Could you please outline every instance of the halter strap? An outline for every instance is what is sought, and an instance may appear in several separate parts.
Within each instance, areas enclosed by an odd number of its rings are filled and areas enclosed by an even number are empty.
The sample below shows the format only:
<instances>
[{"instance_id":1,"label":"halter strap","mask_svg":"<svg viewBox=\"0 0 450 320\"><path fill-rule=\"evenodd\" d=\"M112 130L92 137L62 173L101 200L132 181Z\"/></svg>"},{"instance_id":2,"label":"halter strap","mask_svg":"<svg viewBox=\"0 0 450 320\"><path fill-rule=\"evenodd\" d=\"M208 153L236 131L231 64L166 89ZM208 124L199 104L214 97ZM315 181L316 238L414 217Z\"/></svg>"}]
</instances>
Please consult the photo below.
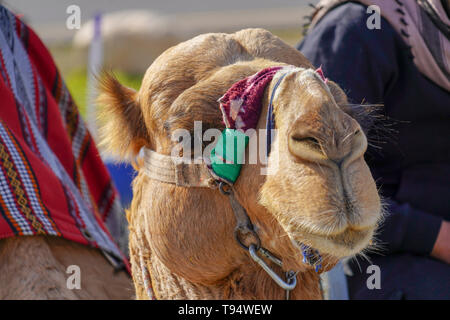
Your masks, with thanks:
<instances>
[{"instance_id":1,"label":"halter strap","mask_svg":"<svg viewBox=\"0 0 450 320\"><path fill-rule=\"evenodd\" d=\"M280 77L277 81L272 90L269 102L267 116L266 120L267 140L266 151L267 149L267 156L268 158L271 149L272 137L271 130L275 128L275 120L273 112L273 102L277 88L278 88L282 81L290 71L289 71L287 72L286 72L282 75Z\"/></svg>"},{"instance_id":2,"label":"halter strap","mask_svg":"<svg viewBox=\"0 0 450 320\"><path fill-rule=\"evenodd\" d=\"M144 172L149 178L163 182L185 187L210 187L214 185L214 179L202 158L201 163L196 163L196 161L188 159L174 157L158 153L150 149L146 148L144 150Z\"/></svg>"}]
</instances>

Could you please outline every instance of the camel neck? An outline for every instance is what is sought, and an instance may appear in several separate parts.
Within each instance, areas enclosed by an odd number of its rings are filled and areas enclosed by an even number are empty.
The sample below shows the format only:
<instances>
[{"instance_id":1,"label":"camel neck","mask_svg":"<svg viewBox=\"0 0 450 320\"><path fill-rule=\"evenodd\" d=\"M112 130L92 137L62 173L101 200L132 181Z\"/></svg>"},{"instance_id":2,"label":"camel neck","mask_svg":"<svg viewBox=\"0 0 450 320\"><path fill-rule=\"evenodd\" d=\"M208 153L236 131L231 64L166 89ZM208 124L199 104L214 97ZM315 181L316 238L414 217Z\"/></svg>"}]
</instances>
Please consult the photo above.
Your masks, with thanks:
<instances>
[{"instance_id":1,"label":"camel neck","mask_svg":"<svg viewBox=\"0 0 450 320\"><path fill-rule=\"evenodd\" d=\"M286 292L281 288L260 268L254 264L250 263L241 269L236 270L223 280L213 284L201 284L191 282L171 272L154 254L150 259L148 266L150 270L153 288L156 299L171 299L202 300L206 299L210 300L235 299L282 300L286 298ZM314 299L321 299L319 283L319 276L313 271L306 271L297 275L298 279L298 285L290 294L291 299L305 300ZM146 292L141 289L136 292Z\"/></svg>"},{"instance_id":2,"label":"camel neck","mask_svg":"<svg viewBox=\"0 0 450 320\"><path fill-rule=\"evenodd\" d=\"M132 272L138 299L148 299L145 283L151 282L156 299L285 299L287 293L274 282L272 278L238 246L233 236L235 218L226 198L218 192L204 188L187 188L174 190L174 186L151 180L141 173L134 181L135 196L128 216L130 231L130 252ZM251 210L252 219L257 225L262 242L266 244L271 251L282 257L286 268L300 271L297 277L297 287L290 293L291 299L320 299L319 276L313 269L305 266L299 270L298 257L294 257L285 237L280 236L281 228L274 235L274 226L266 222L271 220L263 215L270 213L259 210L258 216ZM281 268L271 263L271 267L278 274L283 274ZM165 194L173 194L171 201L167 202ZM278 252L273 250L272 245L285 249ZM148 270L150 280L143 275L143 270ZM160 192L150 192L156 188ZM269 239L279 239L277 243ZM143 197L150 193L152 197Z\"/></svg>"}]
</instances>

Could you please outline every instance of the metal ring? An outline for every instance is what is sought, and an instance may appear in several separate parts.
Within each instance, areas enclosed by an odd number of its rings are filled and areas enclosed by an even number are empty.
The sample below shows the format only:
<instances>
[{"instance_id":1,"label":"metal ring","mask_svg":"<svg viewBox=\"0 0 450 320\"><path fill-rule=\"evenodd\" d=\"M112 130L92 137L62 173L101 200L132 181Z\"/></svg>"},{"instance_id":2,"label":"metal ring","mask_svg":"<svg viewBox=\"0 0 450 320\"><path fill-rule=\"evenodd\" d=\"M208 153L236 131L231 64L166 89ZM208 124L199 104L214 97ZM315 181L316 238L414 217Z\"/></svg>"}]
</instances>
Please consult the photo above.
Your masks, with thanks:
<instances>
[{"instance_id":1,"label":"metal ring","mask_svg":"<svg viewBox=\"0 0 450 320\"><path fill-rule=\"evenodd\" d=\"M296 279L297 273L292 270L290 270L286 272L286 277L287 283L292 284L296 281Z\"/></svg>"},{"instance_id":2,"label":"metal ring","mask_svg":"<svg viewBox=\"0 0 450 320\"><path fill-rule=\"evenodd\" d=\"M220 181L219 186L219 190L220 190L222 194L226 195L230 195L232 191L231 190L231 186L228 184L222 181ZM227 187L228 189L227 191L224 187Z\"/></svg>"},{"instance_id":3,"label":"metal ring","mask_svg":"<svg viewBox=\"0 0 450 320\"><path fill-rule=\"evenodd\" d=\"M240 232L242 231L240 226L237 226L234 231L235 238L239 245L244 249L248 251L249 251L249 246L246 246L240 238ZM248 227L245 227L249 230L248 233L251 233L254 238L256 239L256 243L253 243L249 245L251 246L256 246L256 248L258 251L261 246L261 241L259 237L256 232Z\"/></svg>"}]
</instances>

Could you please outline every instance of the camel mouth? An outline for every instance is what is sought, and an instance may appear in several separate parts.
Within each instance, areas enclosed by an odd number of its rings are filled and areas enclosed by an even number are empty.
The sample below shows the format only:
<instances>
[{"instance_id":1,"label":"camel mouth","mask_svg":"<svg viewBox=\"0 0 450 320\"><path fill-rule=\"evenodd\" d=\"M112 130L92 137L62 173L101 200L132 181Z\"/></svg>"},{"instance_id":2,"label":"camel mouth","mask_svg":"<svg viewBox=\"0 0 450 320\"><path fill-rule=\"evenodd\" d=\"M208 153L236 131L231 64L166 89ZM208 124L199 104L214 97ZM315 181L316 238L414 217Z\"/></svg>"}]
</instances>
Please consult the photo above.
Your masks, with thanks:
<instances>
[{"instance_id":1,"label":"camel mouth","mask_svg":"<svg viewBox=\"0 0 450 320\"><path fill-rule=\"evenodd\" d=\"M372 226L359 229L348 227L343 231L339 233L330 235L317 234L306 230L298 230L294 233L288 233L290 239L296 249L301 250L302 244L305 244L317 250L322 254L327 254L340 259L346 257L353 256L363 250L370 245L376 226L377 225Z\"/></svg>"}]
</instances>

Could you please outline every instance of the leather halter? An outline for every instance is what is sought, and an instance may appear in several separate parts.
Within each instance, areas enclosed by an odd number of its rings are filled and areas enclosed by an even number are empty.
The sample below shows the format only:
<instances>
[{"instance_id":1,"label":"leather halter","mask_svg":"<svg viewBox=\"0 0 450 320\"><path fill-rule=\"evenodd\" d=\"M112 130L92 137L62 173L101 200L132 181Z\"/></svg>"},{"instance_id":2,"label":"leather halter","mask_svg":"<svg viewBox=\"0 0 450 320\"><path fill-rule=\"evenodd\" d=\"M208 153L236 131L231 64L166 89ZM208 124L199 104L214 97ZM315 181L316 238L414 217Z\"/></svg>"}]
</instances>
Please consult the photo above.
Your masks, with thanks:
<instances>
[{"instance_id":1,"label":"leather halter","mask_svg":"<svg viewBox=\"0 0 450 320\"><path fill-rule=\"evenodd\" d=\"M225 182L216 180L205 163L198 164L192 163L185 163L178 158L161 154L149 149L144 149L144 173L151 179L184 187L207 187L220 190L223 194L228 196L232 209L236 219L236 224L234 236L239 245L244 249L248 251L253 260L259 264L278 285L286 291L286 298L289 299L289 292L295 288L297 283L296 274L293 270L286 272L286 281L277 275L264 261L258 254L268 259L280 267L282 267L282 261L271 253L270 251L261 246L261 241L245 209L236 198L234 188Z\"/></svg>"}]
</instances>

